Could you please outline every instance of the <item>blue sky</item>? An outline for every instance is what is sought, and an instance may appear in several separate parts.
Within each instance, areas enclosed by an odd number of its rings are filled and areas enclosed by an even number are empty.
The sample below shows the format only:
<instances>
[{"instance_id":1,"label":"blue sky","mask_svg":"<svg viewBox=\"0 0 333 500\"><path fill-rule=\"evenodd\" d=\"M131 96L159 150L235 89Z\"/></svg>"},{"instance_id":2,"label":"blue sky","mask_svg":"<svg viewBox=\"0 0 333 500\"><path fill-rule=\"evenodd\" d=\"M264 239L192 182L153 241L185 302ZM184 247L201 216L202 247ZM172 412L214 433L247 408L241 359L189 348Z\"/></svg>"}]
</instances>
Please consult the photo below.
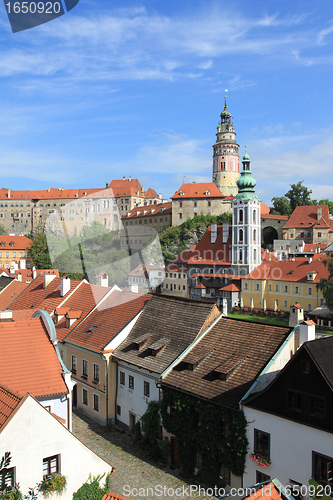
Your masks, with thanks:
<instances>
[{"instance_id":1,"label":"blue sky","mask_svg":"<svg viewBox=\"0 0 333 500\"><path fill-rule=\"evenodd\" d=\"M304 184L312 189L314 198L333 198L333 108L332 104L333 30L333 2L326 0L267 1L125 0L82 0L70 13L47 24L15 34L11 32L4 5L0 5L0 85L0 166L2 186L14 189L42 189L50 187L102 187L113 179L131 176L139 179L146 189L152 187L169 198L184 181L211 181L212 146L220 113L223 109L224 89L228 89L228 107L232 113L242 156L247 143L259 197L268 204L273 196L282 196L289 188L289 184L304 179Z\"/></svg>"}]
</instances>

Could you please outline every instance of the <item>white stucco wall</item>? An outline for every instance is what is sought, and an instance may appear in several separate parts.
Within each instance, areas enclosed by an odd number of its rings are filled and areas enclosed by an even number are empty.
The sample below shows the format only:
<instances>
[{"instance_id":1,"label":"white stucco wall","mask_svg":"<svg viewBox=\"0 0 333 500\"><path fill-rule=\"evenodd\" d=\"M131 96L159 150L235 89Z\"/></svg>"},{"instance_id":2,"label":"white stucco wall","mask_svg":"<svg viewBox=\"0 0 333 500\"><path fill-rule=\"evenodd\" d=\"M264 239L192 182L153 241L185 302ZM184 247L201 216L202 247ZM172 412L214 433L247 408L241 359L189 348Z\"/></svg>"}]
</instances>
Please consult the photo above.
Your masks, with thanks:
<instances>
[{"instance_id":1,"label":"white stucco wall","mask_svg":"<svg viewBox=\"0 0 333 500\"><path fill-rule=\"evenodd\" d=\"M57 397L55 397L35 398L45 407L50 406L51 408L50 412L53 413L58 416L65 420L65 426L68 427L68 401L65 394Z\"/></svg>"},{"instance_id":2,"label":"white stucco wall","mask_svg":"<svg viewBox=\"0 0 333 500\"><path fill-rule=\"evenodd\" d=\"M73 493L88 479L89 473L96 475L111 472L112 467L96 455L73 435L35 400L30 395L20 407L0 433L0 449L11 453L12 459L10 467L16 467L16 480L20 485L20 490L25 495L28 491L29 487L33 487L43 479L43 458L61 454L61 473L66 476L67 482L66 492L60 498L64 500L72 500Z\"/></svg>"},{"instance_id":3,"label":"white stucco wall","mask_svg":"<svg viewBox=\"0 0 333 500\"><path fill-rule=\"evenodd\" d=\"M118 404L121 408L121 415L117 415L117 421L125 426L129 426L129 416L130 412L136 416L136 423L147 410L147 402L155 400L155 401L159 401L159 390L156 386L156 382L159 378L159 374L154 374L144 370L140 370L137 368L132 368L124 363L119 362L118 369L117 406ZM149 398L144 395L144 381L150 382L150 394ZM133 390L129 388L129 375L134 376L134 388ZM125 385L120 384L120 376L119 374L121 371L125 373Z\"/></svg>"},{"instance_id":4,"label":"white stucco wall","mask_svg":"<svg viewBox=\"0 0 333 500\"><path fill-rule=\"evenodd\" d=\"M292 480L308 486L308 481L312 476L312 451L328 456L333 456L333 434L326 432L291 421L250 408L244 406L244 412L248 422L247 433L249 444L249 448L246 460L246 467L243 481L246 488L256 483L256 470L260 471L268 475L272 478L278 478L284 485L288 484ZM270 456L272 463L267 467L261 467L249 458L249 454L254 450L254 428L270 434Z\"/></svg>"}]
</instances>

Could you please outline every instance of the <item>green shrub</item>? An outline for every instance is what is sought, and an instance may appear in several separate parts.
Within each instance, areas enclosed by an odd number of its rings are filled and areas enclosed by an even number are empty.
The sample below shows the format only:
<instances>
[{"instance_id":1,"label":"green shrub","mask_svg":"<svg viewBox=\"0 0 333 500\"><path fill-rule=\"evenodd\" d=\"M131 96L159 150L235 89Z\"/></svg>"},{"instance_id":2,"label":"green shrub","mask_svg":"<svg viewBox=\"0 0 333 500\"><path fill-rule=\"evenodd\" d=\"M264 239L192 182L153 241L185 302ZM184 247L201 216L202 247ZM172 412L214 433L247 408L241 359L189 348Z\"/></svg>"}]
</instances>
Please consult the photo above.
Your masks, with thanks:
<instances>
[{"instance_id":1,"label":"green shrub","mask_svg":"<svg viewBox=\"0 0 333 500\"><path fill-rule=\"evenodd\" d=\"M104 485L101 485L101 481L105 475L105 474L92 477L90 473L88 480L73 494L73 500L101 500L104 495L109 491L110 485L110 477L111 476L107 475Z\"/></svg>"}]
</instances>

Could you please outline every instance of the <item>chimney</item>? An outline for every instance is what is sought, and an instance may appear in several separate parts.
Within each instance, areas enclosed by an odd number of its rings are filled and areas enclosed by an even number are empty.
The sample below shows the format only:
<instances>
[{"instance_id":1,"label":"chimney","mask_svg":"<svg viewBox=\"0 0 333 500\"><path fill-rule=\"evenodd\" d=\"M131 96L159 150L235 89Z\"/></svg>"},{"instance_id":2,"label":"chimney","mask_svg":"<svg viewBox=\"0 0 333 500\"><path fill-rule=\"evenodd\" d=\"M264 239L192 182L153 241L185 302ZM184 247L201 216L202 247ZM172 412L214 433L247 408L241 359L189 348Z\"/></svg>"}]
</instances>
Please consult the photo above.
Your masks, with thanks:
<instances>
[{"instance_id":1,"label":"chimney","mask_svg":"<svg viewBox=\"0 0 333 500\"><path fill-rule=\"evenodd\" d=\"M216 242L217 238L217 225L218 224L215 223L211 224L211 244L214 244Z\"/></svg>"},{"instance_id":2,"label":"chimney","mask_svg":"<svg viewBox=\"0 0 333 500\"><path fill-rule=\"evenodd\" d=\"M10 274L15 274L15 268L13 264L10 268Z\"/></svg>"},{"instance_id":3,"label":"chimney","mask_svg":"<svg viewBox=\"0 0 333 500\"><path fill-rule=\"evenodd\" d=\"M20 273L18 273L17 278L18 281L22 282L22 274Z\"/></svg>"},{"instance_id":4,"label":"chimney","mask_svg":"<svg viewBox=\"0 0 333 500\"><path fill-rule=\"evenodd\" d=\"M138 293L138 285L134 285L132 284L130 285L129 286L129 291L132 293Z\"/></svg>"},{"instance_id":5,"label":"chimney","mask_svg":"<svg viewBox=\"0 0 333 500\"><path fill-rule=\"evenodd\" d=\"M49 274L46 272L44 272L43 277L43 285L44 289L56 278L56 274Z\"/></svg>"},{"instance_id":6,"label":"chimney","mask_svg":"<svg viewBox=\"0 0 333 500\"><path fill-rule=\"evenodd\" d=\"M162 195L163 194L159 193L159 198L162 199Z\"/></svg>"},{"instance_id":7,"label":"chimney","mask_svg":"<svg viewBox=\"0 0 333 500\"><path fill-rule=\"evenodd\" d=\"M100 273L97 277L97 281L98 285L102 286L103 287L108 287L108 275L105 273Z\"/></svg>"},{"instance_id":8,"label":"chimney","mask_svg":"<svg viewBox=\"0 0 333 500\"><path fill-rule=\"evenodd\" d=\"M131 181L132 180L131 177L130 175L128 180Z\"/></svg>"},{"instance_id":9,"label":"chimney","mask_svg":"<svg viewBox=\"0 0 333 500\"><path fill-rule=\"evenodd\" d=\"M125 175L124 177L123 175L123 181L127 180L126 179Z\"/></svg>"},{"instance_id":10,"label":"chimney","mask_svg":"<svg viewBox=\"0 0 333 500\"><path fill-rule=\"evenodd\" d=\"M290 327L294 327L304 321L304 313L303 309L300 304L296 303L290 307L289 324Z\"/></svg>"},{"instance_id":11,"label":"chimney","mask_svg":"<svg viewBox=\"0 0 333 500\"><path fill-rule=\"evenodd\" d=\"M228 313L227 303L227 299L226 298L222 298L222 312L226 317Z\"/></svg>"},{"instance_id":12,"label":"chimney","mask_svg":"<svg viewBox=\"0 0 333 500\"><path fill-rule=\"evenodd\" d=\"M37 275L36 267L34 265L32 269L32 274L33 280L36 279Z\"/></svg>"},{"instance_id":13,"label":"chimney","mask_svg":"<svg viewBox=\"0 0 333 500\"><path fill-rule=\"evenodd\" d=\"M20 259L20 269L26 269L26 259Z\"/></svg>"},{"instance_id":14,"label":"chimney","mask_svg":"<svg viewBox=\"0 0 333 500\"><path fill-rule=\"evenodd\" d=\"M223 229L222 242L226 244L229 238L229 224L227 223L223 223Z\"/></svg>"},{"instance_id":15,"label":"chimney","mask_svg":"<svg viewBox=\"0 0 333 500\"><path fill-rule=\"evenodd\" d=\"M61 280L61 288L60 293L61 297L63 297L70 291L71 281L67 276L64 276Z\"/></svg>"},{"instance_id":16,"label":"chimney","mask_svg":"<svg viewBox=\"0 0 333 500\"><path fill-rule=\"evenodd\" d=\"M3 310L5 311L0 311L0 320L1 322L5 321L12 320L12 310Z\"/></svg>"},{"instance_id":17,"label":"chimney","mask_svg":"<svg viewBox=\"0 0 333 500\"><path fill-rule=\"evenodd\" d=\"M315 329L316 325L314 321L312 320L308 320L302 322L299 327L300 328L299 337L299 343L300 347L304 342L315 340Z\"/></svg>"},{"instance_id":18,"label":"chimney","mask_svg":"<svg viewBox=\"0 0 333 500\"><path fill-rule=\"evenodd\" d=\"M322 215L322 209L319 205L317 208L317 220L319 221L321 219Z\"/></svg>"},{"instance_id":19,"label":"chimney","mask_svg":"<svg viewBox=\"0 0 333 500\"><path fill-rule=\"evenodd\" d=\"M11 191L12 190L8 189L8 199L10 199L11 195Z\"/></svg>"}]
</instances>

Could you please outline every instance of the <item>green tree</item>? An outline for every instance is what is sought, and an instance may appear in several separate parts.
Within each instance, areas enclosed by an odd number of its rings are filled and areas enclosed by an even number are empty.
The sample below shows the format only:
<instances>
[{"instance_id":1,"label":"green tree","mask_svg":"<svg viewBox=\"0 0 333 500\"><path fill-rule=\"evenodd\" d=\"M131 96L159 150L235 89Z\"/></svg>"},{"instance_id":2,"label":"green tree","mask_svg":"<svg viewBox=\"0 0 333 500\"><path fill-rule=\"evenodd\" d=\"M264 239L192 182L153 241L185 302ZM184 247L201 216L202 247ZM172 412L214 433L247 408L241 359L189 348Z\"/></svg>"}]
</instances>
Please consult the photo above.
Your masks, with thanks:
<instances>
[{"instance_id":1,"label":"green tree","mask_svg":"<svg viewBox=\"0 0 333 500\"><path fill-rule=\"evenodd\" d=\"M321 290L323 296L325 300L326 304L330 311L333 311L333 254L331 253L325 261L324 259L324 263L327 267L329 272L329 279L321 278L319 283L317 285L317 289Z\"/></svg>"},{"instance_id":2,"label":"green tree","mask_svg":"<svg viewBox=\"0 0 333 500\"><path fill-rule=\"evenodd\" d=\"M52 269L52 265L50 257L45 233L38 233L34 238L31 247L27 249L31 257L36 268L41 269Z\"/></svg>"},{"instance_id":3,"label":"green tree","mask_svg":"<svg viewBox=\"0 0 333 500\"><path fill-rule=\"evenodd\" d=\"M292 209L290 203L290 201L284 196L280 197L273 197L271 201L273 202L273 208L272 212L273 214L282 215L289 215L292 213Z\"/></svg>"},{"instance_id":4,"label":"green tree","mask_svg":"<svg viewBox=\"0 0 333 500\"><path fill-rule=\"evenodd\" d=\"M312 205L312 202L310 196L312 191L302 185L304 181L300 181L296 184L290 184L291 189L284 195L289 199L292 211L294 211L297 206Z\"/></svg>"}]
</instances>

